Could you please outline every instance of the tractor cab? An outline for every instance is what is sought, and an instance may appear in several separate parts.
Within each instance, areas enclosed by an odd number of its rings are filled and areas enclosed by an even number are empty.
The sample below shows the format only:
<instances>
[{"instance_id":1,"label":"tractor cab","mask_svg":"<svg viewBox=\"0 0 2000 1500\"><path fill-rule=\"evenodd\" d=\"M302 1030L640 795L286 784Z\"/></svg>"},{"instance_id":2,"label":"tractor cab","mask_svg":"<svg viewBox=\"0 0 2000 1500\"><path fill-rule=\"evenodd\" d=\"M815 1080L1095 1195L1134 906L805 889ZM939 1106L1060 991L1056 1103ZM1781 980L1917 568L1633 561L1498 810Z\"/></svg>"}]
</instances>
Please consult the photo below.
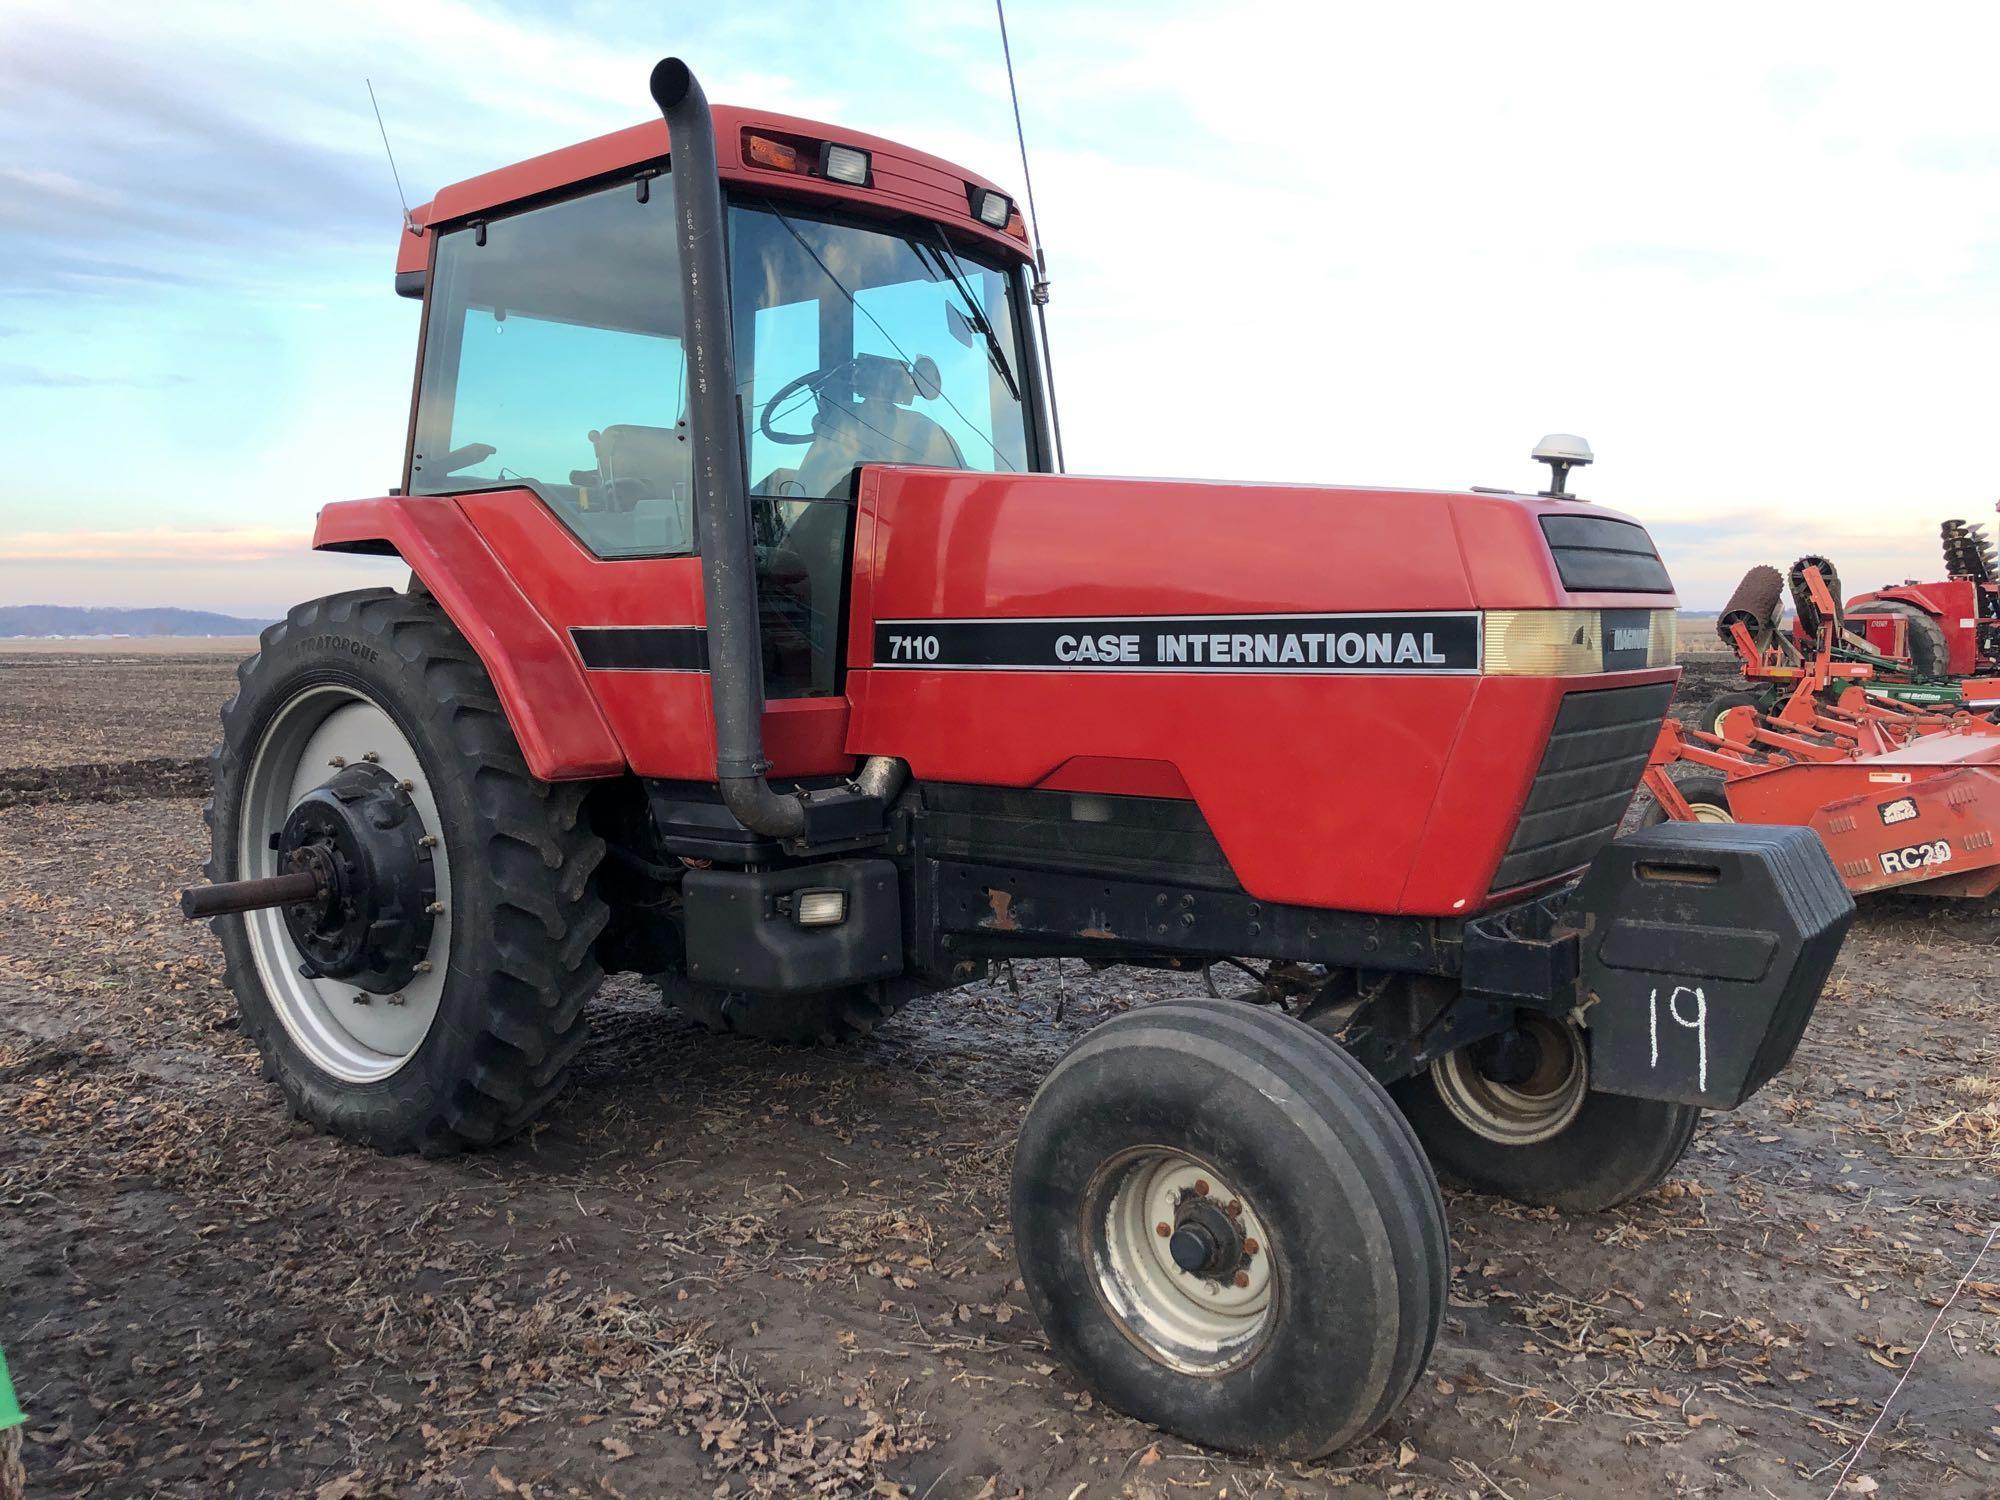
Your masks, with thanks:
<instances>
[{"instance_id":1,"label":"tractor cab","mask_svg":"<svg viewBox=\"0 0 2000 1500\"><path fill-rule=\"evenodd\" d=\"M1022 473L1053 468L1037 394L1021 219L997 189L883 143L809 122L720 110L729 324L758 583L767 692L780 697L835 692L856 472L865 464L901 464L980 473ZM597 170L579 182L569 161L534 180L474 181L425 206L427 263L400 283L425 301L424 332L406 478L412 496L530 490L594 559L688 558L698 552L684 301L676 219L678 181L663 130L654 125L573 148Z\"/></svg>"}]
</instances>

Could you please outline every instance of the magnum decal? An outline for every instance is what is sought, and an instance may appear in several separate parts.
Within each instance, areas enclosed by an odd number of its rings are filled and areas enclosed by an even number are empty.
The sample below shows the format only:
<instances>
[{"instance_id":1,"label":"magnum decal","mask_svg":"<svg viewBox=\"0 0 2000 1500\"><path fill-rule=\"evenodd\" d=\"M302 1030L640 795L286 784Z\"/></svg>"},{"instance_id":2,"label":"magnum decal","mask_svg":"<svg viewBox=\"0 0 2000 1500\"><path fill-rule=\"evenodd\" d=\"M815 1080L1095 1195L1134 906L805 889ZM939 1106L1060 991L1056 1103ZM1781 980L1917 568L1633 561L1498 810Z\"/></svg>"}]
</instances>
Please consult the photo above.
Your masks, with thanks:
<instances>
[{"instance_id":1,"label":"magnum decal","mask_svg":"<svg viewBox=\"0 0 2000 1500\"><path fill-rule=\"evenodd\" d=\"M881 668L1273 673L1471 674L1480 671L1481 657L1480 614L1474 611L1377 614L1155 617L1077 617L1030 619L884 620L876 623L874 665Z\"/></svg>"}]
</instances>

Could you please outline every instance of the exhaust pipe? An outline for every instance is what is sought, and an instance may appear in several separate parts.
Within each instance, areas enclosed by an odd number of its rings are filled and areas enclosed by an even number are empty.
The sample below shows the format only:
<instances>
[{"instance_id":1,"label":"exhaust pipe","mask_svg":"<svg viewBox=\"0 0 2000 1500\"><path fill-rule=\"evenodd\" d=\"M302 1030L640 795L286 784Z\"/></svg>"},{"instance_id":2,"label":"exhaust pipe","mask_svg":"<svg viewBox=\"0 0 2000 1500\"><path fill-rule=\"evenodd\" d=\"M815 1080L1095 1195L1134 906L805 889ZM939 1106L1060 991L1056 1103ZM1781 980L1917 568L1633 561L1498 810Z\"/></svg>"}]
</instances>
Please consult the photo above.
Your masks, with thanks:
<instances>
[{"instance_id":1,"label":"exhaust pipe","mask_svg":"<svg viewBox=\"0 0 2000 1500\"><path fill-rule=\"evenodd\" d=\"M752 531L738 406L722 205L712 120L703 89L683 60L669 57L653 68L649 89L667 124L684 308L684 348L689 367L688 411L694 473L697 542L702 556L718 783L724 803L744 827L773 838L798 838L807 832L806 809L799 796L778 793L766 782L761 723L765 702Z\"/></svg>"}]
</instances>

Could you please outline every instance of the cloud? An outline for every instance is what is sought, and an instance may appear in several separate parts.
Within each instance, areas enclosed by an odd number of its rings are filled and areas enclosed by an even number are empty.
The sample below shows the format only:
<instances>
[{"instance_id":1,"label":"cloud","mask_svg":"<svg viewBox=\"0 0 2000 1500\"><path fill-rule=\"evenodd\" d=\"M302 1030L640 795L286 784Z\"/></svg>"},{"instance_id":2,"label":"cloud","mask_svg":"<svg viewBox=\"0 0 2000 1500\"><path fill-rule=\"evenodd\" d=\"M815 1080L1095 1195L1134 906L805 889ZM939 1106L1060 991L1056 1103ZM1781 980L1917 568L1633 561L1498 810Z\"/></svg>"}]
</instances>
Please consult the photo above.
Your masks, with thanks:
<instances>
[{"instance_id":1,"label":"cloud","mask_svg":"<svg viewBox=\"0 0 2000 1500\"><path fill-rule=\"evenodd\" d=\"M293 531L252 527L186 529L163 527L116 531L31 531L0 535L0 563L76 563L145 564L166 567L260 562L296 558L311 551L310 536Z\"/></svg>"},{"instance_id":2,"label":"cloud","mask_svg":"<svg viewBox=\"0 0 2000 1500\"><path fill-rule=\"evenodd\" d=\"M187 377L174 371L147 375L112 373L83 373L51 370L19 362L0 362L0 388L18 386L69 389L74 388L105 387L155 388L186 383Z\"/></svg>"}]
</instances>

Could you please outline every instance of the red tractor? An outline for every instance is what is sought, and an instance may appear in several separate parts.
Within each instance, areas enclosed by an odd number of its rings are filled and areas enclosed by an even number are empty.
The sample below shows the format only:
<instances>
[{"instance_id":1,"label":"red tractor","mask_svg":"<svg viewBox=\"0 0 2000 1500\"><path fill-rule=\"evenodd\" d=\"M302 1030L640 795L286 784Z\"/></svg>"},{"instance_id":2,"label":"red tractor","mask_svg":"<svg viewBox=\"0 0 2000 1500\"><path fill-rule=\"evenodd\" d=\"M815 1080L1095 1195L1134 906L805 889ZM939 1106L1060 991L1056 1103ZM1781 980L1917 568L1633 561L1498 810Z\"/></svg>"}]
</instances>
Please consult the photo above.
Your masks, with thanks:
<instances>
[{"instance_id":1,"label":"red tractor","mask_svg":"<svg viewBox=\"0 0 2000 1500\"><path fill-rule=\"evenodd\" d=\"M1946 579L1925 584L1913 580L1849 598L1844 609L1846 629L1882 656L1907 659L1917 678L1956 679L2000 676L2000 561L1982 526L1948 519L1940 525Z\"/></svg>"},{"instance_id":2,"label":"red tractor","mask_svg":"<svg viewBox=\"0 0 2000 1500\"><path fill-rule=\"evenodd\" d=\"M710 109L685 65L667 59L652 76L661 119L447 187L411 219L396 281L425 307L403 489L321 511L317 548L401 557L412 582L298 606L244 663L216 758L209 880L182 903L215 923L246 1029L295 1112L383 1151L455 1152L516 1133L557 1097L606 969L654 975L669 1001L712 1025L775 1040L836 1040L1019 954L1193 970L1227 957L1271 965L1251 1001L1169 1002L1117 1016L1070 1051L1027 1109L1013 1169L1020 1270L1053 1345L1108 1402L1202 1442L1263 1453L1320 1454L1376 1427L1418 1379L1440 1323L1450 1263L1435 1167L1482 1190L1578 1210L1627 1200L1672 1169L1704 1108L1734 1108L1790 1058L1853 914L1850 898L1809 830L1686 825L1615 838L1676 683L1672 584L1640 525L1563 494L1568 446L1539 496L1078 478L1058 473L1027 236L1009 198L967 170L886 140L757 110Z\"/></svg>"}]
</instances>

